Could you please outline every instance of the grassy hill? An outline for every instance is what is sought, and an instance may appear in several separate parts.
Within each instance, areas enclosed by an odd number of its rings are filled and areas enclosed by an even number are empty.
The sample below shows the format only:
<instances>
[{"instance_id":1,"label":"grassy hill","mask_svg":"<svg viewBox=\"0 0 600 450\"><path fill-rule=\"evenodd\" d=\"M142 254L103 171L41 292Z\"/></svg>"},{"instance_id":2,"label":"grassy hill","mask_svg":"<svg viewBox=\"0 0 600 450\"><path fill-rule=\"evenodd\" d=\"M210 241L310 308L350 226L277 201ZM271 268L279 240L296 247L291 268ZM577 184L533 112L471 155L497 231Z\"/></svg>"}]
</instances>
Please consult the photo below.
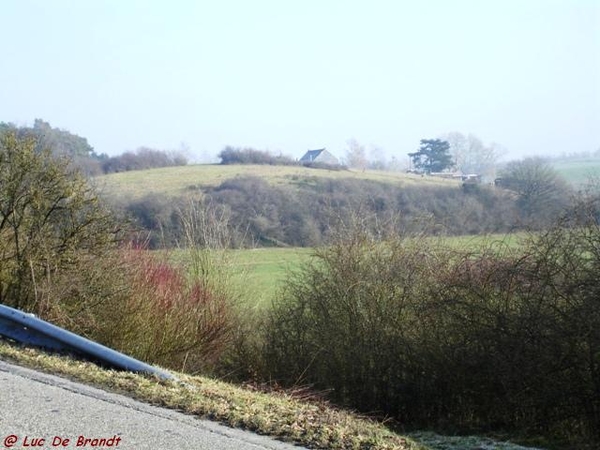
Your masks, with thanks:
<instances>
[{"instance_id":1,"label":"grassy hill","mask_svg":"<svg viewBox=\"0 0 600 450\"><path fill-rule=\"evenodd\" d=\"M139 198L148 194L159 193L175 196L180 195L191 189L203 189L217 186L226 180L238 177L253 176L263 179L274 185L300 185L310 183L316 179L334 179L369 180L399 186L447 186L458 185L457 181L400 172L392 172L369 170L332 170L302 167L298 166L197 164L191 165L115 173L96 177L95 182L104 193L110 196L122 196L133 199ZM551 164L571 185L579 186L600 177L600 157L576 160L558 160Z\"/></svg>"},{"instance_id":2,"label":"grassy hill","mask_svg":"<svg viewBox=\"0 0 600 450\"><path fill-rule=\"evenodd\" d=\"M517 219L514 198L503 190L483 185L462 189L461 181L406 173L368 170L334 170L292 166L268 165L191 165L118 173L96 177L94 181L113 205L128 215L150 236L152 248L177 246L182 238L178 217L189 205L185 194L204 193L212 208L221 208L232 227L232 247L273 246L310 247L324 243L334 224L349 224L353 216L373 225L385 219L398 230L412 232L425 230L453 234L503 233L513 229Z\"/></svg>"},{"instance_id":3,"label":"grassy hill","mask_svg":"<svg viewBox=\"0 0 600 450\"><path fill-rule=\"evenodd\" d=\"M397 172L316 169L296 166L202 164L135 171L123 172L100 176L94 179L98 187L106 194L110 196L123 196L134 199L153 193L160 193L176 196L182 194L191 189L199 189L217 186L226 180L237 177L252 176L259 177L274 185L298 185L309 183L315 179L352 179L369 180L398 185L457 185L456 181Z\"/></svg>"}]
</instances>

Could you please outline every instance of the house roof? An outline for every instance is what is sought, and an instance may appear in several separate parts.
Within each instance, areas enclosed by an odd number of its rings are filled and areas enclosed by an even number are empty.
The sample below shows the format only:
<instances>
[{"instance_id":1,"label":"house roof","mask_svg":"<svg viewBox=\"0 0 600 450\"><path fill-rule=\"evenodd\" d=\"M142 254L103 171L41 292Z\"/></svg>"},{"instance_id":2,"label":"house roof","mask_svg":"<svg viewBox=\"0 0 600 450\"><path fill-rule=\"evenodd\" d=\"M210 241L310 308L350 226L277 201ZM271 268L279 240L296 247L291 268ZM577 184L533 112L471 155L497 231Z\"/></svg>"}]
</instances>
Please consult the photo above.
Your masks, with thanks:
<instances>
[{"instance_id":1,"label":"house roof","mask_svg":"<svg viewBox=\"0 0 600 450\"><path fill-rule=\"evenodd\" d=\"M309 150L308 150L306 154L299 160L301 161L312 161L316 159L324 150L325 152L325 148L321 148L323 149Z\"/></svg>"}]
</instances>

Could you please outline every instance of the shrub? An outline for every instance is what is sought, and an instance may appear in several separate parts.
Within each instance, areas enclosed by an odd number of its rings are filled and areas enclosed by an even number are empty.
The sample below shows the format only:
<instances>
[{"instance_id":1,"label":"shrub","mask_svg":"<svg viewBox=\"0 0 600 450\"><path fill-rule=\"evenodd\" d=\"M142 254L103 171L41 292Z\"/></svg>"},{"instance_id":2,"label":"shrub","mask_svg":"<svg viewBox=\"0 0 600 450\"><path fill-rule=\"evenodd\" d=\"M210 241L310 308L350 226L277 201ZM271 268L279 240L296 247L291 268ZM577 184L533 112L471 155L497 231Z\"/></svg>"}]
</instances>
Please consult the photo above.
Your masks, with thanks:
<instances>
[{"instance_id":1,"label":"shrub","mask_svg":"<svg viewBox=\"0 0 600 450\"><path fill-rule=\"evenodd\" d=\"M420 306L414 300L429 290L427 279L432 278L442 258L422 240L395 240L383 245L363 230L336 242L331 246L316 252L316 260L290 281L280 301L275 305L267 331L265 359L270 367L269 375L286 384L313 384L316 389L332 390L332 398L345 405L402 417L410 417L414 402L424 400L413 375L420 371L417 341L419 328L417 311Z\"/></svg>"},{"instance_id":2,"label":"shrub","mask_svg":"<svg viewBox=\"0 0 600 450\"><path fill-rule=\"evenodd\" d=\"M222 282L225 276L219 273L220 279L207 273L203 276L195 276L188 264L172 262L173 256L164 252L150 251L138 245L130 244L102 260L90 261L77 276L59 278L39 291L40 298L61 299L48 303L44 317L51 322L149 363L192 373L212 373L219 365L224 354L229 351L240 319L234 295Z\"/></svg>"},{"instance_id":3,"label":"shrub","mask_svg":"<svg viewBox=\"0 0 600 450\"><path fill-rule=\"evenodd\" d=\"M72 276L77 278L79 270L92 259L103 257L114 248L119 236L119 227L113 215L105 206L80 172L74 170L68 157L55 157L49 149L37 149L39 143L32 138L19 138L14 132L6 131L0 138L0 302L43 315L45 309L52 306L43 303L39 293L44 288L41 284L51 284L56 279ZM45 299L54 302L62 299Z\"/></svg>"},{"instance_id":4,"label":"shrub","mask_svg":"<svg viewBox=\"0 0 600 450\"><path fill-rule=\"evenodd\" d=\"M176 246L178 241L182 239L182 226L177 212L178 204L182 201L178 199L175 200L164 194L152 194L133 200L123 200L115 201L115 205L122 210L124 214L131 220L131 224L140 231L146 232L148 236L145 242L150 249L155 249L167 247L171 248Z\"/></svg>"},{"instance_id":5,"label":"shrub","mask_svg":"<svg viewBox=\"0 0 600 450\"><path fill-rule=\"evenodd\" d=\"M210 371L228 345L232 337L234 312L224 292L220 292L205 280L194 278L190 279L183 269L169 264L167 260L145 250L130 248L124 252L125 264L130 276L129 294L120 308L119 330L112 328L112 341L115 346L148 362L192 373Z\"/></svg>"},{"instance_id":6,"label":"shrub","mask_svg":"<svg viewBox=\"0 0 600 450\"><path fill-rule=\"evenodd\" d=\"M221 160L221 164L227 165L230 164L247 164L270 165L295 165L298 163L287 156L280 155L276 157L267 151L256 150L251 148L235 148L227 145L218 155Z\"/></svg>"},{"instance_id":7,"label":"shrub","mask_svg":"<svg viewBox=\"0 0 600 450\"><path fill-rule=\"evenodd\" d=\"M106 254L103 258L96 260L90 258L78 266L79 272L53 278L51 283L42 283L37 292L42 304L48 305L43 316L52 322L142 360L178 370L211 373L221 365L221 361L231 349L235 334L240 327L236 288L230 281L231 273L225 250L228 230L226 219L209 205L192 202L175 212L187 238L179 243L185 250L174 264L174 256L163 251L149 251L144 244L132 244Z\"/></svg>"},{"instance_id":8,"label":"shrub","mask_svg":"<svg viewBox=\"0 0 600 450\"><path fill-rule=\"evenodd\" d=\"M153 149L145 147L140 147L134 152L129 151L117 156L107 158L101 162L102 171L105 173L110 173L137 170L143 170L156 168L187 165L187 159L181 152L171 152Z\"/></svg>"},{"instance_id":9,"label":"shrub","mask_svg":"<svg viewBox=\"0 0 600 450\"><path fill-rule=\"evenodd\" d=\"M545 159L538 158L527 158L523 160L509 162L501 173L501 177L496 181L499 185L514 192L518 198L516 202L520 215L520 220L526 225L538 229L546 227L554 222L557 216L564 213L569 203L571 190L567 183L551 165Z\"/></svg>"},{"instance_id":10,"label":"shrub","mask_svg":"<svg viewBox=\"0 0 600 450\"><path fill-rule=\"evenodd\" d=\"M379 239L363 227L358 232L349 230L330 247L316 252L316 260L288 282L286 292L276 304L265 330L265 376L287 384L309 384L320 390L329 390L332 400L365 411L391 415L405 423L464 431L481 430L515 430L532 435L546 435L558 441L568 440L578 448L600 440L600 397L598 387L600 369L600 230L596 200L580 204L551 230L528 237L517 250L506 245L486 245L476 251L463 252L437 247L429 240L383 236Z\"/></svg>"}]
</instances>

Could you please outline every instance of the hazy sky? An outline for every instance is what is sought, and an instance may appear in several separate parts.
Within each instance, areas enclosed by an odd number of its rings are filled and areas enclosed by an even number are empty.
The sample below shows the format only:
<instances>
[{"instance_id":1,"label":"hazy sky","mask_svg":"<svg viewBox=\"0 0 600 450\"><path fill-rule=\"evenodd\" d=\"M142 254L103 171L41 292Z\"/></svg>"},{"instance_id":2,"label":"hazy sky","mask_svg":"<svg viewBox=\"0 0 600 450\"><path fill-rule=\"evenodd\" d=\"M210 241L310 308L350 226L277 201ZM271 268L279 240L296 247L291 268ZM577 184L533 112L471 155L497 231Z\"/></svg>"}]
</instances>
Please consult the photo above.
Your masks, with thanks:
<instances>
[{"instance_id":1,"label":"hazy sky","mask_svg":"<svg viewBox=\"0 0 600 450\"><path fill-rule=\"evenodd\" d=\"M194 158L215 156L225 145L248 146L299 157L308 149L324 147L341 157L350 138L400 158L419 147L419 140L454 131L475 134L486 143L501 143L511 155L593 151L600 149L600 0L411 0L344 0L152 1L112 0L0 0L0 121L30 126L37 117L87 138L98 153L117 154L143 145L161 149L177 149L186 144Z\"/></svg>"}]
</instances>

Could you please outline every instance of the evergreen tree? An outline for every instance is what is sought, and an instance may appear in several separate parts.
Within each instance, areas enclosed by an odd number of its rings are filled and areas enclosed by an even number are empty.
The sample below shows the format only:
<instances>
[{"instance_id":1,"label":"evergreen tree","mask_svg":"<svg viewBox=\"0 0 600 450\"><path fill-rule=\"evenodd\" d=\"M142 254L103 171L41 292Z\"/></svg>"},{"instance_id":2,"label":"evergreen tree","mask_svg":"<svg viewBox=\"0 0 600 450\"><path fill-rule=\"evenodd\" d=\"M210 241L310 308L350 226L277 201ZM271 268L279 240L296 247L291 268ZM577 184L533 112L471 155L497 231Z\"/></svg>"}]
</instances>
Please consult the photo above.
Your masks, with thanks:
<instances>
[{"instance_id":1,"label":"evergreen tree","mask_svg":"<svg viewBox=\"0 0 600 450\"><path fill-rule=\"evenodd\" d=\"M450 147L449 142L438 139L424 139L420 141L420 146L419 151L408 154L412 161L413 167L426 173L429 174L433 172L440 172L446 169L450 168L454 165L449 151Z\"/></svg>"}]
</instances>

